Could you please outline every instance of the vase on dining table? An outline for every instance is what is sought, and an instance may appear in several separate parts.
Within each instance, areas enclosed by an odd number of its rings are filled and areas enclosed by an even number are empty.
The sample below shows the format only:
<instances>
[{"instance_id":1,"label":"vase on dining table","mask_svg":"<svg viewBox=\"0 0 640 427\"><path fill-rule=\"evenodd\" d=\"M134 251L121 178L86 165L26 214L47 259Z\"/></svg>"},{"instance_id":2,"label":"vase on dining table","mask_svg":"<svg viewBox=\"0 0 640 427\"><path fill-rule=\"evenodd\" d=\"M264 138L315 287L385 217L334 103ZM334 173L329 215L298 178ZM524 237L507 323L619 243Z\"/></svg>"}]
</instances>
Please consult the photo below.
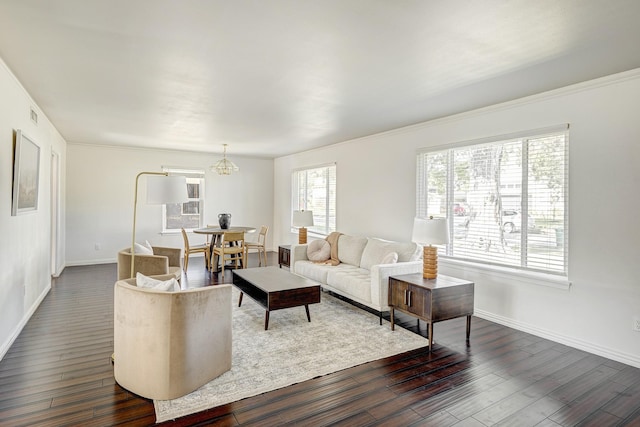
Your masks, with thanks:
<instances>
[{"instance_id":1,"label":"vase on dining table","mask_svg":"<svg viewBox=\"0 0 640 427\"><path fill-rule=\"evenodd\" d=\"M222 213L218 215L219 223L221 229L228 229L230 226L230 222L231 214L227 213Z\"/></svg>"}]
</instances>

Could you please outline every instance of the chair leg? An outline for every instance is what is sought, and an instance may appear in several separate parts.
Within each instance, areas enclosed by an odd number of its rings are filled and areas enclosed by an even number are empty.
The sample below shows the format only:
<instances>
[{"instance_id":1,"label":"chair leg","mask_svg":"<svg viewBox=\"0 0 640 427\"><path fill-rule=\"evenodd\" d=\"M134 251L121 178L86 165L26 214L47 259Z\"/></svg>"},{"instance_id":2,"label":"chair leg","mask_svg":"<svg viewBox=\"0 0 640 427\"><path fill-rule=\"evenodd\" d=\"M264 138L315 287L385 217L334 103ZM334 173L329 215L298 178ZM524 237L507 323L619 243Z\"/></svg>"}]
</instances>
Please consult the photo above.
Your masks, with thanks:
<instances>
[{"instance_id":1,"label":"chair leg","mask_svg":"<svg viewBox=\"0 0 640 427\"><path fill-rule=\"evenodd\" d=\"M188 254L185 250L185 253L183 263L183 268L184 272L186 272L188 267Z\"/></svg>"}]
</instances>

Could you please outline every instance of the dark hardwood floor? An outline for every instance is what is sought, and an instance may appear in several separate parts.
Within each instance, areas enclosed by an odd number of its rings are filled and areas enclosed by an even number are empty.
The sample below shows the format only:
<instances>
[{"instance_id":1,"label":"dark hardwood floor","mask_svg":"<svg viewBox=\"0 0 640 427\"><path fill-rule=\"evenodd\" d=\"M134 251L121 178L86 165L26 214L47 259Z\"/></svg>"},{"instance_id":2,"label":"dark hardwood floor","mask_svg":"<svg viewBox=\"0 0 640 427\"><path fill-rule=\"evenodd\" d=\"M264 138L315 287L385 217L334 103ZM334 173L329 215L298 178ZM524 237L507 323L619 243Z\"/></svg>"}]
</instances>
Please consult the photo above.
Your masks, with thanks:
<instances>
[{"instance_id":1,"label":"dark hardwood floor","mask_svg":"<svg viewBox=\"0 0 640 427\"><path fill-rule=\"evenodd\" d=\"M277 426L281 425L416 426L485 426L494 425L517 426L587 426L640 425L640 369L635 368L543 339L474 317L470 343L465 343L465 318L435 324L434 351L430 354L423 349L372 362L179 419L166 425ZM0 363L0 426L67 426L154 425L155 417L153 403L130 393L115 384L110 359L113 349L113 285L116 275L116 264L67 268L55 282L51 291ZM218 283L220 277L205 272L201 258L193 258L184 283L192 287ZM414 318L399 316L398 325L425 335L424 324L418 330ZM276 264L276 254L269 253L269 264ZM257 259L252 255L249 266L257 266ZM226 271L226 280L230 281L232 271Z\"/></svg>"}]
</instances>

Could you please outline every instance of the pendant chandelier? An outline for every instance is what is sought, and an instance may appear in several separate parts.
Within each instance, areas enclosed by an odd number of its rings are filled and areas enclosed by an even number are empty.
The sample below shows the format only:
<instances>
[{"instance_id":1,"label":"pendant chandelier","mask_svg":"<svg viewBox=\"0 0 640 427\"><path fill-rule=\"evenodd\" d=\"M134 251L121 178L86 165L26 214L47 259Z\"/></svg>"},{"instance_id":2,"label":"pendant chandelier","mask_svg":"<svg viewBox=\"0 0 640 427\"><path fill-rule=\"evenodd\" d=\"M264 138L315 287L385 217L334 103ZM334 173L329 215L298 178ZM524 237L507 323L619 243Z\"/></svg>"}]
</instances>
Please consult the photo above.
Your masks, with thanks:
<instances>
[{"instance_id":1,"label":"pendant chandelier","mask_svg":"<svg viewBox=\"0 0 640 427\"><path fill-rule=\"evenodd\" d=\"M237 166L231 161L226 158L226 154L227 144L223 144L224 150L223 159L219 160L215 164L211 166L211 171L215 171L220 175L231 175L234 171L238 171L239 167Z\"/></svg>"}]
</instances>

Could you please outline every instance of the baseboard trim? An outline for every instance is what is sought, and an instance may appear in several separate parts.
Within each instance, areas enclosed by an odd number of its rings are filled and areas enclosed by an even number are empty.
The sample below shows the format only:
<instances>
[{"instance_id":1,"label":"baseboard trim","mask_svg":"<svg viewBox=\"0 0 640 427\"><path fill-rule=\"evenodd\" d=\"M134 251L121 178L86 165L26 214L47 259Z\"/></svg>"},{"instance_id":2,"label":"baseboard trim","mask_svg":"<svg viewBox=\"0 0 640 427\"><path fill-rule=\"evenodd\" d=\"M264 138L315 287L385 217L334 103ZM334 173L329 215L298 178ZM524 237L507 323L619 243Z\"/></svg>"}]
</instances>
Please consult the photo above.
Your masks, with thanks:
<instances>
[{"instance_id":1,"label":"baseboard trim","mask_svg":"<svg viewBox=\"0 0 640 427\"><path fill-rule=\"evenodd\" d=\"M0 348L0 360L2 360L24 328L39 306L47 295L51 289L51 283L48 284L38 298L31 307L11 334L9 338L4 342Z\"/></svg>"},{"instance_id":2,"label":"baseboard trim","mask_svg":"<svg viewBox=\"0 0 640 427\"><path fill-rule=\"evenodd\" d=\"M541 328L522 322L481 310L475 309L474 315L480 318L496 323L562 344L629 365L640 369L640 356L618 351L612 350L594 343L557 333L553 331Z\"/></svg>"},{"instance_id":3,"label":"baseboard trim","mask_svg":"<svg viewBox=\"0 0 640 427\"><path fill-rule=\"evenodd\" d=\"M110 264L115 263L118 261L114 258L107 258L109 259L104 259L86 260L82 261L68 262L66 263L66 267L81 266L93 265L104 264Z\"/></svg>"}]
</instances>

